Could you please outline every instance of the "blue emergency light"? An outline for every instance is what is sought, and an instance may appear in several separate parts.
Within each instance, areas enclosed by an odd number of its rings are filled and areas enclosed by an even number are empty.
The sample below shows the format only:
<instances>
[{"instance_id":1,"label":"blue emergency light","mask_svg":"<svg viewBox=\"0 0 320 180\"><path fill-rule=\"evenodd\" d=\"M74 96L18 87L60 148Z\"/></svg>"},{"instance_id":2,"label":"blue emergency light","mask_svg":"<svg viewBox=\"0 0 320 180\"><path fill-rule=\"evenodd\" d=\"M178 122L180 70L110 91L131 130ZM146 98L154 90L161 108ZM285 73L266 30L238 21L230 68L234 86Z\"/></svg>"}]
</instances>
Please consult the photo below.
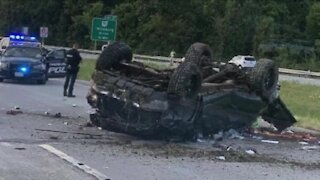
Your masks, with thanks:
<instances>
[{"instance_id":1,"label":"blue emergency light","mask_svg":"<svg viewBox=\"0 0 320 180\"><path fill-rule=\"evenodd\" d=\"M29 71L28 67L22 66L20 68L19 66L19 71L23 73L27 73Z\"/></svg>"},{"instance_id":2,"label":"blue emergency light","mask_svg":"<svg viewBox=\"0 0 320 180\"><path fill-rule=\"evenodd\" d=\"M10 37L9 35L10 39L15 40L21 40L24 41L22 40L31 41L37 41L36 37L19 35L10 35Z\"/></svg>"}]
</instances>

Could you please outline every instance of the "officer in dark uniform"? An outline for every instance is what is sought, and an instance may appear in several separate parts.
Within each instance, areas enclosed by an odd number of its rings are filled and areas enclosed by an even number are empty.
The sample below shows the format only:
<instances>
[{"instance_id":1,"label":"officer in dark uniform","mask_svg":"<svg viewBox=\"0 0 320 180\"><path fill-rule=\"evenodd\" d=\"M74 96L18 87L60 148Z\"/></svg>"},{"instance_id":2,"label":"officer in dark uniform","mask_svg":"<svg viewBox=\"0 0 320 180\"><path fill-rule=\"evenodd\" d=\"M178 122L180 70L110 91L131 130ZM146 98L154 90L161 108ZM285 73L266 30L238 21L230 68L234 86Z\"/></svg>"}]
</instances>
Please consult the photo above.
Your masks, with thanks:
<instances>
[{"instance_id":1,"label":"officer in dark uniform","mask_svg":"<svg viewBox=\"0 0 320 180\"><path fill-rule=\"evenodd\" d=\"M67 56L66 65L66 77L64 85L64 90L63 95L66 96L71 97L75 97L75 95L73 93L74 84L79 70L79 65L82 59L78 50L78 44L74 43L76 44L73 44L73 48L67 51L66 56Z\"/></svg>"}]
</instances>

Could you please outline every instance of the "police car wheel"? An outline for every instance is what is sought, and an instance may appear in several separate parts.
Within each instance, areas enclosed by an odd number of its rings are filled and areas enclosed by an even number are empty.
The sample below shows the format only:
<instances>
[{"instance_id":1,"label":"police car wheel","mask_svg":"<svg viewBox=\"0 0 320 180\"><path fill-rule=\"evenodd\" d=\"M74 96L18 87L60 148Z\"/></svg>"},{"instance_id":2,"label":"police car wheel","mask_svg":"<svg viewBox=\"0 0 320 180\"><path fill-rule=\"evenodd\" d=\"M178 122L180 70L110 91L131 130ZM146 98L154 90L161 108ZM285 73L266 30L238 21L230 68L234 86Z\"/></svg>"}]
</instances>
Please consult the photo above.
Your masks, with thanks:
<instances>
[{"instance_id":1,"label":"police car wheel","mask_svg":"<svg viewBox=\"0 0 320 180\"><path fill-rule=\"evenodd\" d=\"M37 83L40 84L46 84L46 80L38 80Z\"/></svg>"},{"instance_id":2,"label":"police car wheel","mask_svg":"<svg viewBox=\"0 0 320 180\"><path fill-rule=\"evenodd\" d=\"M42 79L38 80L37 81L38 84L46 84L47 80L47 76L45 74Z\"/></svg>"}]
</instances>

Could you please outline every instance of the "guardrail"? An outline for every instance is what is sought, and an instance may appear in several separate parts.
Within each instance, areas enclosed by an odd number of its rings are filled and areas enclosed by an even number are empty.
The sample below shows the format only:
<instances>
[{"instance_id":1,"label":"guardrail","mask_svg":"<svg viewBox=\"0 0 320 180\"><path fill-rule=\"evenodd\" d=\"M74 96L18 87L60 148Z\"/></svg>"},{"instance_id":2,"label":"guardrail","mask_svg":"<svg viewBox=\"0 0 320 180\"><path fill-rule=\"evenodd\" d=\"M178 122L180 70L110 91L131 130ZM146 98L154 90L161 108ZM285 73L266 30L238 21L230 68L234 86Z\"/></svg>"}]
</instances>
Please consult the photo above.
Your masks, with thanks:
<instances>
[{"instance_id":1,"label":"guardrail","mask_svg":"<svg viewBox=\"0 0 320 180\"><path fill-rule=\"evenodd\" d=\"M160 63L170 63L172 59L173 61L173 63L180 63L182 62L182 58L174 58L159 56L151 56L134 54L133 57L135 59L139 61L162 62ZM315 78L320 79L320 72L316 72L297 70L283 68L279 68L279 73L293 76L305 77L310 78ZM87 54L98 55L102 52L99 50L95 50L79 49L79 52L82 53ZM49 46L45 46L46 48L53 49L71 49L66 47Z\"/></svg>"},{"instance_id":2,"label":"guardrail","mask_svg":"<svg viewBox=\"0 0 320 180\"><path fill-rule=\"evenodd\" d=\"M279 73L284 74L296 76L302 77L315 78L320 78L320 73L318 72L305 71L299 70L287 69L283 68L279 68Z\"/></svg>"}]
</instances>

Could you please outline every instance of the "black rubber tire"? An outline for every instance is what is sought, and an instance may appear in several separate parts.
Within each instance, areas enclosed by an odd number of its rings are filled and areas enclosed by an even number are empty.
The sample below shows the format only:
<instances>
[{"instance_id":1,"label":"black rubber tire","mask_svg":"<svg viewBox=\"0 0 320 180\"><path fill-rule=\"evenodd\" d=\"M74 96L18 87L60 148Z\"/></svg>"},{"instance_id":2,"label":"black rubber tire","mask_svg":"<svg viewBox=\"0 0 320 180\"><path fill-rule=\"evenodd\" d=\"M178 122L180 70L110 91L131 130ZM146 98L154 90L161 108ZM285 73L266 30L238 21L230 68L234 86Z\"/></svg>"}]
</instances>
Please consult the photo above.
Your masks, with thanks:
<instances>
[{"instance_id":1,"label":"black rubber tire","mask_svg":"<svg viewBox=\"0 0 320 180\"><path fill-rule=\"evenodd\" d=\"M128 63L132 61L132 56L133 56L131 48L127 45L123 43L117 42L113 42L115 43L112 43L104 49L98 58L96 64L96 70L108 70L123 61Z\"/></svg>"},{"instance_id":2,"label":"black rubber tire","mask_svg":"<svg viewBox=\"0 0 320 180\"><path fill-rule=\"evenodd\" d=\"M212 60L212 52L209 46L203 43L201 43L197 42L197 43L192 44L187 51L185 57L185 62L192 62L200 66L202 66L206 64Z\"/></svg>"},{"instance_id":3,"label":"black rubber tire","mask_svg":"<svg viewBox=\"0 0 320 180\"><path fill-rule=\"evenodd\" d=\"M250 73L250 78L249 76L250 81L250 85L253 91L254 91L258 94L257 95L261 96L263 100L270 102L272 101L272 96L277 87L279 75L278 67L277 66L272 60L268 59L260 59L256 64L255 66Z\"/></svg>"},{"instance_id":4,"label":"black rubber tire","mask_svg":"<svg viewBox=\"0 0 320 180\"><path fill-rule=\"evenodd\" d=\"M170 95L172 95L180 97L193 98L197 96L200 89L201 88L202 76L201 72L199 68L195 63L189 62L184 62L175 70L170 79L168 86L167 93Z\"/></svg>"},{"instance_id":5,"label":"black rubber tire","mask_svg":"<svg viewBox=\"0 0 320 180\"><path fill-rule=\"evenodd\" d=\"M37 80L37 84L41 84L42 85L46 84L46 83L48 79L47 77L49 77L45 74L43 78L39 80Z\"/></svg>"},{"instance_id":6,"label":"black rubber tire","mask_svg":"<svg viewBox=\"0 0 320 180\"><path fill-rule=\"evenodd\" d=\"M45 85L47 81L48 80L37 80L37 83L43 85Z\"/></svg>"}]
</instances>

